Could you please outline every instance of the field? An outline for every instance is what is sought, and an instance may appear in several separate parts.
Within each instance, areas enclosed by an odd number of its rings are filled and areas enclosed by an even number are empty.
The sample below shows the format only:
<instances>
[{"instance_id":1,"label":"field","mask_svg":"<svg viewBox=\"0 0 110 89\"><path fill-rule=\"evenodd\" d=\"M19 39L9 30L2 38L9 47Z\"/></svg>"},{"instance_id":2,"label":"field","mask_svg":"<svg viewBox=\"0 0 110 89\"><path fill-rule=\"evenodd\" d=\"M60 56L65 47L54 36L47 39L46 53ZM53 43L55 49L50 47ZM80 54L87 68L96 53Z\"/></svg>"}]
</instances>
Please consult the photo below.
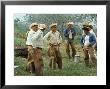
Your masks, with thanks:
<instances>
[{"instance_id":1,"label":"field","mask_svg":"<svg viewBox=\"0 0 110 89\"><path fill-rule=\"evenodd\" d=\"M50 31L50 27L49 29L50 24L55 22L58 23L57 30L60 32L63 39L63 41L60 48L61 53L62 57L63 65L63 69L61 70L57 69L55 70L51 70L48 65L49 63L49 59L47 55L48 46L46 45L45 44L44 48L42 52L43 52L43 56L44 68L43 75L46 76L96 76L97 74L97 68L95 67L90 68L85 66L84 61L84 56L82 48L80 46L80 39L82 32L82 27L84 22L88 23L92 25L95 33L97 34L97 14L27 14L21 15L23 14L16 14L18 13L14 14L14 47L26 47L25 43L26 41L26 33L29 29L30 24L34 22L36 22L42 24L46 24L46 30L44 31L44 35L48 32ZM72 59L72 61L69 60L67 55L65 51L64 40L64 29L68 28L66 23L68 22L70 21L74 22L74 27L77 33L77 36L75 36L74 43L77 52L79 52L80 56L80 61L79 63L75 63ZM14 75L17 76L34 76L32 75L26 71L26 69L27 59L19 57L14 57L14 65L19 67L14 68Z\"/></svg>"},{"instance_id":2,"label":"field","mask_svg":"<svg viewBox=\"0 0 110 89\"><path fill-rule=\"evenodd\" d=\"M62 44L60 48L62 56L63 65L63 69L61 70L58 69L54 70L50 69L48 65L49 61L47 54L47 48L48 50L47 45L43 50L43 55L44 69L44 73L43 71L44 76L96 76L97 74L97 68L95 67L90 68L85 66L84 61L83 51L82 50L79 45L75 45L76 48L80 55L80 61L79 63L75 63L73 60L69 60L67 55L66 54L64 44ZM28 72L26 71L26 67L27 59L19 57L15 57L14 62L15 62L14 64L19 67L15 68L14 75L17 76L34 76L32 75Z\"/></svg>"}]
</instances>

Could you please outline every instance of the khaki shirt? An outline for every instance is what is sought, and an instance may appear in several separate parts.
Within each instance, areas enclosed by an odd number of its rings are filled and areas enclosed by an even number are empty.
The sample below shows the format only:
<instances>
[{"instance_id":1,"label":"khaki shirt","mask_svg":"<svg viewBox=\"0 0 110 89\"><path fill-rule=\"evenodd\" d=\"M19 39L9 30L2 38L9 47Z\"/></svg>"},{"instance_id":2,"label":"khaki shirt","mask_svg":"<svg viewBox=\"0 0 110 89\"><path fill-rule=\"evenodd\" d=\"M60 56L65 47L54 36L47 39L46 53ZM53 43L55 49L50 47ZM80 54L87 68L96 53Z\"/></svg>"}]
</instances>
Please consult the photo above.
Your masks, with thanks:
<instances>
[{"instance_id":1,"label":"khaki shirt","mask_svg":"<svg viewBox=\"0 0 110 89\"><path fill-rule=\"evenodd\" d=\"M50 32L49 32L45 35L43 39L45 40L43 41L49 41L47 42L55 45L56 45L62 42L62 38L59 32L57 31L53 33L51 30Z\"/></svg>"}]
</instances>

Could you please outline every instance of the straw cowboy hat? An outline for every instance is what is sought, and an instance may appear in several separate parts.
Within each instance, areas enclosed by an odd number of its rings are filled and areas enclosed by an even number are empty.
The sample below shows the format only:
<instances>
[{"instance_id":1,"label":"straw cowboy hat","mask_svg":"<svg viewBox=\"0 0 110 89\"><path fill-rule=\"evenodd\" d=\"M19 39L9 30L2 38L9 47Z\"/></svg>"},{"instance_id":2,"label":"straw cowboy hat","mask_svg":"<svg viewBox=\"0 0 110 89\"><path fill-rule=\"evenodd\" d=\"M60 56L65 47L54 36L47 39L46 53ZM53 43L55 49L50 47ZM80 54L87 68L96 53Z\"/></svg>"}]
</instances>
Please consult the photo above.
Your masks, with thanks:
<instances>
[{"instance_id":1,"label":"straw cowboy hat","mask_svg":"<svg viewBox=\"0 0 110 89\"><path fill-rule=\"evenodd\" d=\"M84 21L83 26L88 26L89 27L91 25L90 22L85 22Z\"/></svg>"},{"instance_id":2,"label":"straw cowboy hat","mask_svg":"<svg viewBox=\"0 0 110 89\"><path fill-rule=\"evenodd\" d=\"M72 22L68 22L67 25L71 24L71 25L75 24Z\"/></svg>"},{"instance_id":3,"label":"straw cowboy hat","mask_svg":"<svg viewBox=\"0 0 110 89\"><path fill-rule=\"evenodd\" d=\"M85 30L90 31L89 27L83 27L82 30Z\"/></svg>"},{"instance_id":4,"label":"straw cowboy hat","mask_svg":"<svg viewBox=\"0 0 110 89\"><path fill-rule=\"evenodd\" d=\"M89 23L85 23L84 22L83 27L90 27L88 28L93 29L93 27L90 22Z\"/></svg>"},{"instance_id":5,"label":"straw cowboy hat","mask_svg":"<svg viewBox=\"0 0 110 89\"><path fill-rule=\"evenodd\" d=\"M46 27L46 25L44 24L39 24L39 29L45 29Z\"/></svg>"},{"instance_id":6,"label":"straw cowboy hat","mask_svg":"<svg viewBox=\"0 0 110 89\"><path fill-rule=\"evenodd\" d=\"M34 26L38 26L38 24L36 23L32 23L29 28L30 29Z\"/></svg>"},{"instance_id":7,"label":"straw cowboy hat","mask_svg":"<svg viewBox=\"0 0 110 89\"><path fill-rule=\"evenodd\" d=\"M57 23L52 23L50 26L50 28L54 26L57 26Z\"/></svg>"}]
</instances>

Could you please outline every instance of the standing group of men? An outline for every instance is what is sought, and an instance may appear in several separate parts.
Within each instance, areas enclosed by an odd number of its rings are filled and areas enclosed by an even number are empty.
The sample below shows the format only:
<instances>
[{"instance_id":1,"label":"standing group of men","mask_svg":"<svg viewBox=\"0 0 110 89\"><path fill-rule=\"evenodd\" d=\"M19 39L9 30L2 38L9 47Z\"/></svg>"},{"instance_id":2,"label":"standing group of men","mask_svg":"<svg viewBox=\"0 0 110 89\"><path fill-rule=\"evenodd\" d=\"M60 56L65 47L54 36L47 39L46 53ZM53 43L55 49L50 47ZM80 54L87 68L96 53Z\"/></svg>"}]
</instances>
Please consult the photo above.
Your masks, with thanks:
<instances>
[{"instance_id":1,"label":"standing group of men","mask_svg":"<svg viewBox=\"0 0 110 89\"><path fill-rule=\"evenodd\" d=\"M43 64L42 53L42 49L44 45L43 45L45 41L48 41L49 49L48 48L49 63L49 67L55 69L56 69L56 65L58 65L58 68L61 69L62 69L62 59L61 54L59 49L62 42L62 38L60 32L58 32L57 27L57 23L54 23L49 26L50 30L44 37L43 35L43 31L44 31L46 27L45 24L41 24L33 23L30 26L30 31L28 32L26 44L28 48L28 57L27 70L31 72L31 73L35 73L35 74L40 76L43 75ZM94 52L93 45L96 44L96 39L95 35L91 32L90 31L90 25L83 25L83 28L84 32L81 38L81 45L84 51L85 57L85 63L88 67L89 63L89 57L92 60L94 65L96 65L96 59L93 52ZM73 43L74 42L74 38L76 34L76 32L74 28L73 27L74 23L73 22L69 22L68 24L67 22L67 29L64 30L64 32L66 52L69 58L70 59L71 59L70 50L70 46L72 50L72 58L74 59L76 52L76 50Z\"/></svg>"}]
</instances>

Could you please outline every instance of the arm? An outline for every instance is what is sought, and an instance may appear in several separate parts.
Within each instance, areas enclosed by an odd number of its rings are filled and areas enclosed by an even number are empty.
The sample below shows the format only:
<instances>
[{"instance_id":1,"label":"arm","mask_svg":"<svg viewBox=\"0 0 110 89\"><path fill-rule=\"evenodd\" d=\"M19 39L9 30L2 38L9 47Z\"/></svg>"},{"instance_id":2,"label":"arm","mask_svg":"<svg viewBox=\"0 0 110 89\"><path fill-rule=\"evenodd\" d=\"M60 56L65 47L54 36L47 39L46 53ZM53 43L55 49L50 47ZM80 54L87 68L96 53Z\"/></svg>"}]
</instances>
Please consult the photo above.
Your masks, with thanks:
<instances>
[{"instance_id":1,"label":"arm","mask_svg":"<svg viewBox=\"0 0 110 89\"><path fill-rule=\"evenodd\" d=\"M44 41L47 41L49 37L50 33L49 31L43 38Z\"/></svg>"},{"instance_id":2,"label":"arm","mask_svg":"<svg viewBox=\"0 0 110 89\"><path fill-rule=\"evenodd\" d=\"M76 36L76 31L77 30L73 29L72 35Z\"/></svg>"},{"instance_id":3,"label":"arm","mask_svg":"<svg viewBox=\"0 0 110 89\"><path fill-rule=\"evenodd\" d=\"M62 42L62 38L60 34L59 35L59 44L63 43Z\"/></svg>"},{"instance_id":4,"label":"arm","mask_svg":"<svg viewBox=\"0 0 110 89\"><path fill-rule=\"evenodd\" d=\"M34 34L33 35L31 39L34 40L40 39L38 38L40 37L42 33L39 31Z\"/></svg>"},{"instance_id":5,"label":"arm","mask_svg":"<svg viewBox=\"0 0 110 89\"><path fill-rule=\"evenodd\" d=\"M32 45L32 38L31 40L32 36L32 32L30 30L27 34L26 43L26 45Z\"/></svg>"},{"instance_id":6,"label":"arm","mask_svg":"<svg viewBox=\"0 0 110 89\"><path fill-rule=\"evenodd\" d=\"M64 36L67 37L68 36L67 29L65 29L64 32Z\"/></svg>"},{"instance_id":7,"label":"arm","mask_svg":"<svg viewBox=\"0 0 110 89\"><path fill-rule=\"evenodd\" d=\"M91 40L92 38L92 42L90 42L90 46L92 46L96 43L96 39L94 35L92 33Z\"/></svg>"},{"instance_id":8,"label":"arm","mask_svg":"<svg viewBox=\"0 0 110 89\"><path fill-rule=\"evenodd\" d=\"M83 49L84 44L83 41L84 40L83 35L80 40L80 44Z\"/></svg>"},{"instance_id":9,"label":"arm","mask_svg":"<svg viewBox=\"0 0 110 89\"><path fill-rule=\"evenodd\" d=\"M95 33L93 31L92 33L95 37L96 38L97 38Z\"/></svg>"}]
</instances>

